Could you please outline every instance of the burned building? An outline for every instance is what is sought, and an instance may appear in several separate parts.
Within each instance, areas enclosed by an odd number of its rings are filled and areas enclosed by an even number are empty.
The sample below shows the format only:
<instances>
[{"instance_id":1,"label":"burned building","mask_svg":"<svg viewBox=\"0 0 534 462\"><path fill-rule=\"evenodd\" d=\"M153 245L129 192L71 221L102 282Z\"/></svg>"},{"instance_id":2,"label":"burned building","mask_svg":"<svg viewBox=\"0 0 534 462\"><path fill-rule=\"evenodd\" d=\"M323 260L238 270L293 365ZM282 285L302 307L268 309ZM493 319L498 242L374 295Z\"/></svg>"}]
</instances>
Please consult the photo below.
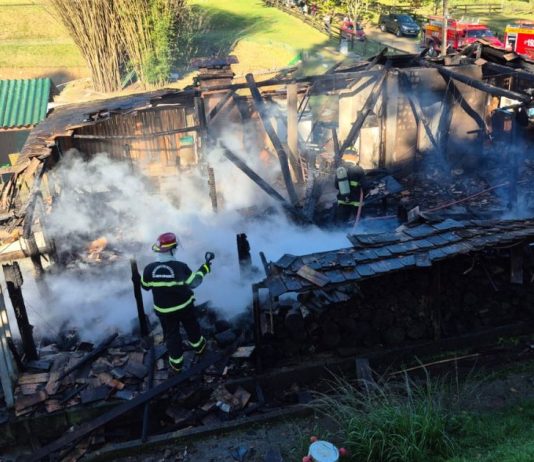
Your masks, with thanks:
<instances>
[{"instance_id":1,"label":"burned building","mask_svg":"<svg viewBox=\"0 0 534 462\"><path fill-rule=\"evenodd\" d=\"M234 186L218 169L222 158L267 199L267 203L238 203L237 213L244 221L265 223L281 210L298 233L320 228L325 235L333 230L332 215L336 198L334 171L347 156L364 168L368 182L363 206L349 229L346 244L323 252L262 254L262 268L251 268L250 247L242 231L238 236L238 253L248 297L242 302L247 325L237 330L207 308L205 327L220 351L244 343L246 366L226 363L201 379L209 391L196 401L231 403L245 414L263 401L258 390L234 391L231 397L211 394L229 379L228 370L248 377L259 370L313 359L316 354L333 354L459 336L482 329L529 322L532 315L532 192L533 143L532 116L534 77L528 72L464 57L447 66L412 55L390 56L381 53L374 60L336 65L322 75L307 77L282 76L258 82L251 73L240 83L233 78L230 58L199 61L198 85L184 90L166 90L56 108L30 135L10 181L3 186L1 197L4 251L0 256L4 262L30 257L40 289L47 292L47 275L81 260L105 266L113 261L125 261L137 291L131 302L133 316L137 302L141 335L147 331L135 264L128 261L141 240L124 239L124 229L137 225L120 216L111 223L118 242L109 243L91 228L67 248L46 225L64 196L91 198L97 223L118 192L111 182L99 189L98 176L80 178L79 188L56 174L69 159L89 162L102 152L130 172L141 175L155 201L165 196L179 211L201 199L209 204L213 215L224 213ZM182 381L176 377L169 382L162 368L149 378L163 351L156 348L151 361L138 336L128 344L112 339L92 352L110 351L106 359L79 355L45 377L24 377L16 392L19 414L63 412L63 403L73 404L133 400L125 413ZM5 265L6 279L13 283L12 303L19 308L21 332L29 335L23 349L27 357L32 355L30 321L23 316L22 281L15 266ZM216 406L207 405L204 415L172 416L173 425L201 424ZM85 377L73 377L71 368L87 357L95 360ZM177 186L192 176L199 184L193 195L177 194ZM192 366L196 374L212 367L221 355ZM66 388L73 382L88 389L69 396ZM10 357L13 348L5 343L3 356ZM54 444L39 455L63 448ZM254 349L255 361L248 361Z\"/></svg>"}]
</instances>

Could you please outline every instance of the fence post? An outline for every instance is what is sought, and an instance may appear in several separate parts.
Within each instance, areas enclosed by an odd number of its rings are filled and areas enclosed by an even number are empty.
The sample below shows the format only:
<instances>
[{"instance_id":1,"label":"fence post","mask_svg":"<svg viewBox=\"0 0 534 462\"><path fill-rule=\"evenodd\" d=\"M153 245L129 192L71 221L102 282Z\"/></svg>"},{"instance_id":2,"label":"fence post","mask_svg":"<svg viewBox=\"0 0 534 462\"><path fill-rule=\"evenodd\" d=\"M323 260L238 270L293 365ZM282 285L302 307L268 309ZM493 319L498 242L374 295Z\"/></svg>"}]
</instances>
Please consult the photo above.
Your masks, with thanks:
<instances>
[{"instance_id":1,"label":"fence post","mask_svg":"<svg viewBox=\"0 0 534 462\"><path fill-rule=\"evenodd\" d=\"M13 384L17 375L9 345L9 339L11 335L8 316L2 291L0 287L0 381L4 396L5 401L8 408L12 408L14 404Z\"/></svg>"}]
</instances>

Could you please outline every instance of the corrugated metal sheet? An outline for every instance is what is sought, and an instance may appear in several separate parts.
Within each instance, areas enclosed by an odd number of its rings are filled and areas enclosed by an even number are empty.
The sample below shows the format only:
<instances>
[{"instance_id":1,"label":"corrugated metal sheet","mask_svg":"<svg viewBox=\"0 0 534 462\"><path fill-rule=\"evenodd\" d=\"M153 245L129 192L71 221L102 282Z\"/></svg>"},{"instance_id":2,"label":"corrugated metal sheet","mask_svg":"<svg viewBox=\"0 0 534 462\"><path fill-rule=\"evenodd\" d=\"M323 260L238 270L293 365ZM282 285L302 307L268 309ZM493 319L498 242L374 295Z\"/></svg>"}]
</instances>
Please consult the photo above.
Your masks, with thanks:
<instances>
[{"instance_id":1,"label":"corrugated metal sheet","mask_svg":"<svg viewBox=\"0 0 534 462\"><path fill-rule=\"evenodd\" d=\"M51 90L51 81L48 77L38 79L0 80L0 128L12 128L30 126L37 124L45 118Z\"/></svg>"}]
</instances>

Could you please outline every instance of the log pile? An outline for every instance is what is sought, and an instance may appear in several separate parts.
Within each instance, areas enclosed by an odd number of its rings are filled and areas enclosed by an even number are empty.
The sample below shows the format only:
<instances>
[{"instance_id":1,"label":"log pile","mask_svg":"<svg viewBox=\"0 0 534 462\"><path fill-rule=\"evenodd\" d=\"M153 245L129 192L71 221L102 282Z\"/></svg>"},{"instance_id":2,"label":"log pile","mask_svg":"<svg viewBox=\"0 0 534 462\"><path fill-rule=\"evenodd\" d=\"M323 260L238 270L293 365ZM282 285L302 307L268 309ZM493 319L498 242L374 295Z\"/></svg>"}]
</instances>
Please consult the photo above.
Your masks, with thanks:
<instances>
[{"instance_id":1,"label":"log pile","mask_svg":"<svg viewBox=\"0 0 534 462\"><path fill-rule=\"evenodd\" d=\"M531 320L534 315L534 291L527 285L511 284L509 271L510 261L506 256L490 255L480 259L464 256L442 263L438 288L434 269L415 269L394 273L333 289L329 287L299 294L297 299L281 300L274 304L271 310L263 313L263 350L267 365L295 355L314 355L322 351L335 350L340 353L346 350L396 346L416 341L461 335L522 320ZM435 321L436 312L440 318L437 333Z\"/></svg>"}]
</instances>

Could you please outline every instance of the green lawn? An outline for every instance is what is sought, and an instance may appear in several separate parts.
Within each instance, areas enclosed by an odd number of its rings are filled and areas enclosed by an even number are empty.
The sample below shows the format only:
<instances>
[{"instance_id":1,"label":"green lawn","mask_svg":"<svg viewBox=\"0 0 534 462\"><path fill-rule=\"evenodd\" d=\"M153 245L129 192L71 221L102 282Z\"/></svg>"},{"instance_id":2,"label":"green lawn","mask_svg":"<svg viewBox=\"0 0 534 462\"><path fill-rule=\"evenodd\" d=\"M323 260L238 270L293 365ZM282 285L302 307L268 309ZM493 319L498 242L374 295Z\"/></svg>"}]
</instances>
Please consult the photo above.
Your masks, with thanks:
<instances>
[{"instance_id":1,"label":"green lawn","mask_svg":"<svg viewBox=\"0 0 534 462\"><path fill-rule=\"evenodd\" d=\"M201 36L199 42L200 50L199 54L209 55L214 53L223 54L231 52L239 57L240 64L234 67L237 73L277 68L286 66L300 51L312 51L322 48L327 42L327 37L321 33L297 19L282 12L275 8L266 8L260 0L233 0L229 1L207 0L191 0L192 4L197 6L208 15L209 30Z\"/></svg>"},{"instance_id":2,"label":"green lawn","mask_svg":"<svg viewBox=\"0 0 534 462\"><path fill-rule=\"evenodd\" d=\"M260 0L191 0L191 3L207 15L206 30L198 36L198 56L234 53L241 63L234 67L237 73L268 70L287 66L301 51L311 51L322 48L327 40L326 36L298 20L274 8L266 8ZM58 83L75 78L89 76L85 62L64 28L47 5L46 0L0 0L0 78L27 78L53 75Z\"/></svg>"},{"instance_id":3,"label":"green lawn","mask_svg":"<svg viewBox=\"0 0 534 462\"><path fill-rule=\"evenodd\" d=\"M457 442L459 455L445 462L528 462L534 461L534 403L530 401L503 411L487 413L478 416L474 415L467 419L459 433Z\"/></svg>"},{"instance_id":4,"label":"green lawn","mask_svg":"<svg viewBox=\"0 0 534 462\"><path fill-rule=\"evenodd\" d=\"M88 76L88 72L84 60L62 25L54 16L43 0L0 0L0 56L0 78L27 78L51 76L56 84L72 79Z\"/></svg>"},{"instance_id":5,"label":"green lawn","mask_svg":"<svg viewBox=\"0 0 534 462\"><path fill-rule=\"evenodd\" d=\"M233 0L229 1L211 0L191 0L192 4L197 6L209 16L209 31L200 38L200 55L216 53L224 54L231 52L238 56L240 64L234 67L237 73L277 68L286 66L301 51L312 51L322 48L328 41L326 36L299 20L282 12L275 8L266 8L260 0Z\"/></svg>"}]
</instances>

